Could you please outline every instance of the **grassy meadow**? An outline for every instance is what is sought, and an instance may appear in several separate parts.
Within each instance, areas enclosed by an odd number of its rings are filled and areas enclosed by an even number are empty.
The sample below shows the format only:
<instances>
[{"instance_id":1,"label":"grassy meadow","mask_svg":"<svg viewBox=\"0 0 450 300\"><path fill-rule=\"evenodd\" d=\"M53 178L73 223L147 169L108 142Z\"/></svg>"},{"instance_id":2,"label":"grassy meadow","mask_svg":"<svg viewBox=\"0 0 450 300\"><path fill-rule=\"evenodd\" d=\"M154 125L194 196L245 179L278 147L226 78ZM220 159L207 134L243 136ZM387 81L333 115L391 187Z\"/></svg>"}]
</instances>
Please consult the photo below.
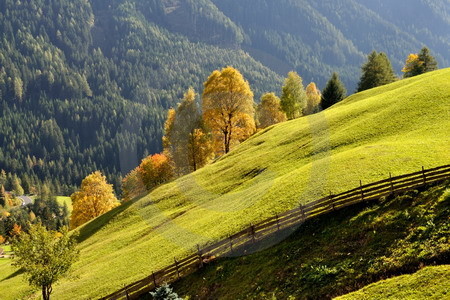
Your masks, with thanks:
<instances>
[{"instance_id":1,"label":"grassy meadow","mask_svg":"<svg viewBox=\"0 0 450 300\"><path fill-rule=\"evenodd\" d=\"M445 69L409 79L354 95L321 113L276 125L260 132L214 163L194 173L157 188L147 196L125 204L83 226L80 230L81 260L74 265L72 276L54 288L54 298L59 299L84 299L104 296L173 262L173 257L181 257L193 251L197 246L217 240L260 220L318 198L330 192L340 192L359 185L359 179L366 183L388 177L389 172L398 175L419 170L422 166L429 168L449 163L450 159L448 129L450 125L450 69ZM0 276L0 291L6 287Z\"/></svg>"},{"instance_id":2,"label":"grassy meadow","mask_svg":"<svg viewBox=\"0 0 450 300\"><path fill-rule=\"evenodd\" d=\"M403 275L378 282L370 285L356 292L336 298L336 300L392 300L413 300L420 299L435 300L450 299L450 291L450 265L437 266L427 267L411 275Z\"/></svg>"}]
</instances>

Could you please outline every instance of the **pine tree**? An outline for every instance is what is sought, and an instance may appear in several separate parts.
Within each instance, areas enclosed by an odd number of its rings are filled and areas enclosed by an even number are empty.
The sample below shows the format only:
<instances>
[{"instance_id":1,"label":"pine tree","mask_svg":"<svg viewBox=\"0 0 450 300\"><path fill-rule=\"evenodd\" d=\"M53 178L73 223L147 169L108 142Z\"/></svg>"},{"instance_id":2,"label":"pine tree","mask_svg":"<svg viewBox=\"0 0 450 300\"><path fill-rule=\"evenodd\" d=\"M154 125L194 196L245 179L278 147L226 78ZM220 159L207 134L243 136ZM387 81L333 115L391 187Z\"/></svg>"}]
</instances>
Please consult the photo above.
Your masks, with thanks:
<instances>
[{"instance_id":1,"label":"pine tree","mask_svg":"<svg viewBox=\"0 0 450 300\"><path fill-rule=\"evenodd\" d=\"M163 285L159 287L154 291L156 292L150 292L150 293L154 300L182 300L182 298L179 298L177 294L178 293L173 292L173 289L167 284L163 284Z\"/></svg>"},{"instance_id":2,"label":"pine tree","mask_svg":"<svg viewBox=\"0 0 450 300\"><path fill-rule=\"evenodd\" d=\"M0 185L0 206L3 206L1 207L6 208L8 205L8 200L7 195L5 189L3 185Z\"/></svg>"},{"instance_id":3,"label":"pine tree","mask_svg":"<svg viewBox=\"0 0 450 300\"><path fill-rule=\"evenodd\" d=\"M347 91L344 85L339 78L339 75L335 72L334 72L331 77L329 81L327 83L322 93L322 98L321 105L322 109L325 109L341 101L346 97L347 93Z\"/></svg>"},{"instance_id":4,"label":"pine tree","mask_svg":"<svg viewBox=\"0 0 450 300\"><path fill-rule=\"evenodd\" d=\"M390 61L386 54L382 52L378 53L374 51L368 55L368 59L366 63L362 66L362 74L357 90L359 92L376 87L391 83L395 81L396 77Z\"/></svg>"},{"instance_id":5,"label":"pine tree","mask_svg":"<svg viewBox=\"0 0 450 300\"><path fill-rule=\"evenodd\" d=\"M429 49L424 46L418 54L411 54L407 57L404 68L402 70L404 73L404 78L412 77L432 71L437 70L438 66L437 62L433 56L431 55Z\"/></svg>"},{"instance_id":6,"label":"pine tree","mask_svg":"<svg viewBox=\"0 0 450 300\"><path fill-rule=\"evenodd\" d=\"M421 67L423 72L424 73L434 71L438 69L438 64L435 58L430 54L430 50L426 47L423 47L419 53L418 55L419 61L423 62Z\"/></svg>"}]
</instances>

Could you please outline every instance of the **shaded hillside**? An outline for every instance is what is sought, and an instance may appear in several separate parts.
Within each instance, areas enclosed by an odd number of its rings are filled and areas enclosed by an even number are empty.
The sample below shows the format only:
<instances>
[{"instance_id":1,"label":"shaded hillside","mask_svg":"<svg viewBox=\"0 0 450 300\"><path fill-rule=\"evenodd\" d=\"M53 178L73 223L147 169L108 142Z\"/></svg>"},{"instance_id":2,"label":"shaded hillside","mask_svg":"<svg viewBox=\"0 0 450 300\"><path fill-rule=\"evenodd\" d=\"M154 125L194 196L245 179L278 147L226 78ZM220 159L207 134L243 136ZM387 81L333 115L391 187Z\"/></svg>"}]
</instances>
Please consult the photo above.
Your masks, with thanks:
<instances>
[{"instance_id":1,"label":"shaded hillside","mask_svg":"<svg viewBox=\"0 0 450 300\"><path fill-rule=\"evenodd\" d=\"M450 190L448 183L421 192L415 191L371 205L359 205L306 222L286 240L268 249L243 257L221 259L174 284L174 290L182 297L193 299L291 299L329 299L335 296L344 294L378 280L401 274L414 272L423 266L450 263L450 212L447 208L450 204ZM428 295L427 299L437 299L438 294L445 295L448 290L443 276L449 277L448 266L426 281L413 282L414 278L423 280L428 271L422 271L409 277L395 278L387 282L391 288L388 293L382 293L384 284L377 284L342 299L390 299L388 295L411 296L406 299L420 299L420 295ZM430 298L433 294L432 286L437 294L434 298Z\"/></svg>"}]
</instances>

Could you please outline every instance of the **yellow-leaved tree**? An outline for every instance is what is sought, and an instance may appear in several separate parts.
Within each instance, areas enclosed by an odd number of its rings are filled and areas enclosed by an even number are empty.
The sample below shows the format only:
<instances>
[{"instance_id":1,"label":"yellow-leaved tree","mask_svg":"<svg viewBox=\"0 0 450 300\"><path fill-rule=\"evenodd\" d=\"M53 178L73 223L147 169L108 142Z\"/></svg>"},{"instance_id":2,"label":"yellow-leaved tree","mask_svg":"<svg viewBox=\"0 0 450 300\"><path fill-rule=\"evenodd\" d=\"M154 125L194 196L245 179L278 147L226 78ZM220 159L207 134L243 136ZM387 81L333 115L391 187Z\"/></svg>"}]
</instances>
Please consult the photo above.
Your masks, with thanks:
<instances>
[{"instance_id":1,"label":"yellow-leaved tree","mask_svg":"<svg viewBox=\"0 0 450 300\"><path fill-rule=\"evenodd\" d=\"M307 102L306 107L304 110L304 115L309 115L315 113L319 111L322 95L320 91L314 82L311 82L306 88L305 90L306 94L306 98Z\"/></svg>"},{"instance_id":2,"label":"yellow-leaved tree","mask_svg":"<svg viewBox=\"0 0 450 300\"><path fill-rule=\"evenodd\" d=\"M219 71L217 70L212 73L204 84L204 89L202 99L203 120L212 133L215 144L215 151L217 156L229 152L232 146L245 140L255 132L254 109L253 93L248 82L247 82L239 71L232 67L227 67Z\"/></svg>"},{"instance_id":3,"label":"yellow-leaved tree","mask_svg":"<svg viewBox=\"0 0 450 300\"><path fill-rule=\"evenodd\" d=\"M285 113L281 110L280 99L273 93L265 93L261 98L261 102L258 106L257 110L257 114L259 122L259 128L265 128L274 124L286 121L287 117Z\"/></svg>"},{"instance_id":4,"label":"yellow-leaved tree","mask_svg":"<svg viewBox=\"0 0 450 300\"><path fill-rule=\"evenodd\" d=\"M105 177L100 171L96 171L86 177L82 182L80 190L72 194L71 197L73 208L70 221L70 227L73 229L87 222L92 219L101 215L109 211L120 204L119 203L113 192L112 184L108 184Z\"/></svg>"},{"instance_id":5,"label":"yellow-leaved tree","mask_svg":"<svg viewBox=\"0 0 450 300\"><path fill-rule=\"evenodd\" d=\"M199 168L203 167L212 157L213 153L211 138L204 126L201 113L196 100L196 94L193 88L189 88L185 94L181 102L176 109L170 109L165 124L165 135L163 138L164 151L170 158L173 162L175 167L175 172L179 175L183 175L195 171Z\"/></svg>"}]
</instances>

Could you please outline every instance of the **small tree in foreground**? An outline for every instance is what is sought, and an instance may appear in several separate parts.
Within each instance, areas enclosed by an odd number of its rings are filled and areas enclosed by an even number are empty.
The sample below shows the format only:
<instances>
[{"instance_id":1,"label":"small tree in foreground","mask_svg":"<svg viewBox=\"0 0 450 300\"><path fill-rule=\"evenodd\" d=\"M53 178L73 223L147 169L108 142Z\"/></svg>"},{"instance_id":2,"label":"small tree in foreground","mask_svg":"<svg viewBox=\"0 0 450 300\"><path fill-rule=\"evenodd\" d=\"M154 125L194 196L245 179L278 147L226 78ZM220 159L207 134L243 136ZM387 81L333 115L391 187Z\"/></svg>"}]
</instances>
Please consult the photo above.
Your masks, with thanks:
<instances>
[{"instance_id":1,"label":"small tree in foreground","mask_svg":"<svg viewBox=\"0 0 450 300\"><path fill-rule=\"evenodd\" d=\"M151 296L156 300L183 300L182 298L178 297L177 293L173 292L173 289L168 286L170 285L166 284L163 284L163 285L156 289L155 292L150 292Z\"/></svg>"},{"instance_id":2,"label":"small tree in foreground","mask_svg":"<svg viewBox=\"0 0 450 300\"><path fill-rule=\"evenodd\" d=\"M15 257L13 265L24 271L24 273L30 285L38 287L42 290L42 296L44 300L49 300L52 292L52 286L63 276L67 274L72 264L77 260L79 252L76 248L76 236L68 234L67 228L64 228L62 232L49 231L41 224L39 223L34 225L30 225L30 229L28 233L22 233L14 239L12 247Z\"/></svg>"}]
</instances>

